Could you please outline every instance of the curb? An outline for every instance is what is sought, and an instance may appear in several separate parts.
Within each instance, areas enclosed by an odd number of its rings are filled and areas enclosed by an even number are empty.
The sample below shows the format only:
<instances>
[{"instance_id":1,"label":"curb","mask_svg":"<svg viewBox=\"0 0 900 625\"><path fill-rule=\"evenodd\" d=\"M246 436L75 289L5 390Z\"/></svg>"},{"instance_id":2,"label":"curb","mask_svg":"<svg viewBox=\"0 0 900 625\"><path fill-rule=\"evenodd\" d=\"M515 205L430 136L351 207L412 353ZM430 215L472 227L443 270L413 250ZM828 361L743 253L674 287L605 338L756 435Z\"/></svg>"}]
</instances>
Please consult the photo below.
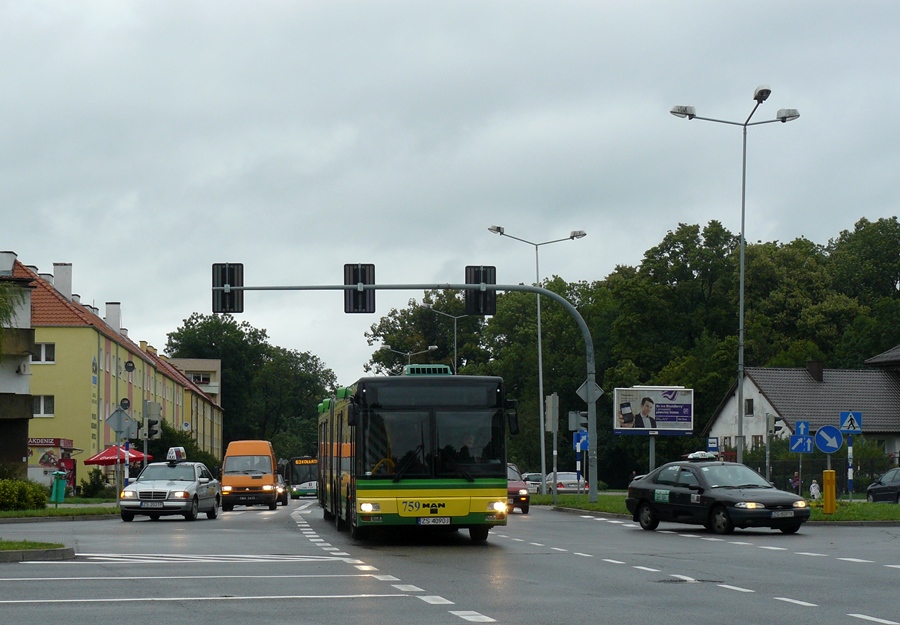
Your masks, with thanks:
<instances>
[{"instance_id":1,"label":"curb","mask_svg":"<svg viewBox=\"0 0 900 625\"><path fill-rule=\"evenodd\" d=\"M75 558L75 550L71 547L66 547L62 548L22 550L0 551L0 562L48 561L55 561L70 560Z\"/></svg>"}]
</instances>

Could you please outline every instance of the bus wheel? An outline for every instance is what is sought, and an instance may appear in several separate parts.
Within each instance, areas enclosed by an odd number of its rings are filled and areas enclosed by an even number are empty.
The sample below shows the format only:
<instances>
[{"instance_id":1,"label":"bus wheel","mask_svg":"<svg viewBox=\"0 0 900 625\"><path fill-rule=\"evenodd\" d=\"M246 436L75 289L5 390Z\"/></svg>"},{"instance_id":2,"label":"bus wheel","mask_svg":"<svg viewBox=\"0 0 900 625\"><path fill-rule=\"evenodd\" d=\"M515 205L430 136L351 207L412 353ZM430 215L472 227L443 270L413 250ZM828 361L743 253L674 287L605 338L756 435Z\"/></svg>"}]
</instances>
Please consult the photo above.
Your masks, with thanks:
<instances>
[{"instance_id":1,"label":"bus wheel","mask_svg":"<svg viewBox=\"0 0 900 625\"><path fill-rule=\"evenodd\" d=\"M473 543L481 543L486 541L488 537L490 527L486 525L482 525L478 526L474 526L469 528L470 538Z\"/></svg>"}]
</instances>

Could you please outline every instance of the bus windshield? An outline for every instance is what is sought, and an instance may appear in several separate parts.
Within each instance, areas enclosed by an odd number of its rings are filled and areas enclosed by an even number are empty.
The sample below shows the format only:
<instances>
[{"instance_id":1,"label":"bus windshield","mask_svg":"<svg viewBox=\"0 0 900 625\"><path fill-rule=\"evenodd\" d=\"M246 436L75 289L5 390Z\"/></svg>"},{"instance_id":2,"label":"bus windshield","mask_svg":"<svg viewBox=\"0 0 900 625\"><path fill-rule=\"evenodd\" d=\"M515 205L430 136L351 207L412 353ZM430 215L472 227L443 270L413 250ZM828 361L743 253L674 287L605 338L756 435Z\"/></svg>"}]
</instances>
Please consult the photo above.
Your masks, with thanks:
<instances>
[{"instance_id":1,"label":"bus windshield","mask_svg":"<svg viewBox=\"0 0 900 625\"><path fill-rule=\"evenodd\" d=\"M381 410L372 410L365 421L362 462L365 476L380 477L422 478L458 476L468 478L506 475L503 459L503 431L502 412L495 409L465 410Z\"/></svg>"}]
</instances>

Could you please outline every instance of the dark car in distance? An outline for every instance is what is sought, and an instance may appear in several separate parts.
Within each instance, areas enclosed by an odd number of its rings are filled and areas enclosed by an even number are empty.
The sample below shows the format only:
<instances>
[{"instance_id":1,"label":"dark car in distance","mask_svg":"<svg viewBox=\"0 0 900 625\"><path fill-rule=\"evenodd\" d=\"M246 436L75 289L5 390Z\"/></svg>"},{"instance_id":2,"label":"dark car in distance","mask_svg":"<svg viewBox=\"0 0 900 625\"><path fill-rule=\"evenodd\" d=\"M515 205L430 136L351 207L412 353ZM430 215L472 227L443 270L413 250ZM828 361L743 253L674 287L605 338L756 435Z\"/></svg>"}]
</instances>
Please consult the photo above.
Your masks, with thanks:
<instances>
[{"instance_id":1,"label":"dark car in distance","mask_svg":"<svg viewBox=\"0 0 900 625\"><path fill-rule=\"evenodd\" d=\"M777 489L756 472L743 464L720 461L705 453L690 454L687 460L668 463L629 484L625 506L644 530L655 530L661 521L702 525L716 534L729 534L736 528L766 528L777 529L786 534L793 534L809 519L810 511L806 500L797 495Z\"/></svg>"},{"instance_id":2,"label":"dark car in distance","mask_svg":"<svg viewBox=\"0 0 900 625\"><path fill-rule=\"evenodd\" d=\"M867 501L872 502L881 502L896 503L900 504L900 468L895 468L890 470L868 486L867 491Z\"/></svg>"},{"instance_id":3,"label":"dark car in distance","mask_svg":"<svg viewBox=\"0 0 900 625\"><path fill-rule=\"evenodd\" d=\"M530 494L527 486L516 466L510 463L507 468L508 480L508 494L507 507L510 514L516 507L521 510L522 514L528 514L530 506Z\"/></svg>"}]
</instances>

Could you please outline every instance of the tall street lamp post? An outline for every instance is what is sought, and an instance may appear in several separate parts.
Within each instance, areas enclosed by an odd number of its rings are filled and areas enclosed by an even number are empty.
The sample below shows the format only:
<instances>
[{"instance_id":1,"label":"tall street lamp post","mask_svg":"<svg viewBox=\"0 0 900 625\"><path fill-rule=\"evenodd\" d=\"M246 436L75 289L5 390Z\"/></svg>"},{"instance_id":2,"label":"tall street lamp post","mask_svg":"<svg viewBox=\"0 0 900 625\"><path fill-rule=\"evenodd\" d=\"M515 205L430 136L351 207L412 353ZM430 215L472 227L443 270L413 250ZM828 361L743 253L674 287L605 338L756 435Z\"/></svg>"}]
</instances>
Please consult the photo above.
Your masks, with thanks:
<instances>
[{"instance_id":1,"label":"tall street lamp post","mask_svg":"<svg viewBox=\"0 0 900 625\"><path fill-rule=\"evenodd\" d=\"M750 123L750 121L757 109L771 95L771 89L767 86L758 86L754 92L753 98L756 103L744 123L697 116L694 106L676 106L671 109L671 114L680 118L694 119L738 126L742 127L743 137L741 195L740 251L739 256L739 317L737 398L738 410L737 462L742 463L744 444L743 425L745 408L743 396L744 376L744 343L745 247L745 208L746 184L747 127L777 122L785 123L799 118L799 112L795 109L778 109L775 119Z\"/></svg>"},{"instance_id":2,"label":"tall street lamp post","mask_svg":"<svg viewBox=\"0 0 900 625\"><path fill-rule=\"evenodd\" d=\"M411 364L411 357L432 351L439 349L436 345L429 345L427 349L415 352L405 352L393 349L387 344L382 344L379 349L390 351L407 357L408 361L408 364Z\"/></svg>"},{"instance_id":3,"label":"tall street lamp post","mask_svg":"<svg viewBox=\"0 0 900 625\"><path fill-rule=\"evenodd\" d=\"M454 339L454 350L453 371L454 375L458 373L457 344L457 322L459 319L467 317L469 315L461 315L455 316L435 309L431 303L423 303L422 306L437 314L453 319Z\"/></svg>"},{"instance_id":4,"label":"tall street lamp post","mask_svg":"<svg viewBox=\"0 0 900 625\"><path fill-rule=\"evenodd\" d=\"M537 327L538 369L539 395L538 399L539 413L541 464L541 494L546 494L546 478L545 427L544 398L542 362L541 313L540 294L536 294L537 302ZM582 230L573 230L568 237L536 243L507 234L502 226L492 225L487 229L492 233L503 236L534 246L535 254L536 278L535 284L540 286L539 253L539 247L553 243L570 240L580 239L586 236L586 232Z\"/></svg>"}]
</instances>

